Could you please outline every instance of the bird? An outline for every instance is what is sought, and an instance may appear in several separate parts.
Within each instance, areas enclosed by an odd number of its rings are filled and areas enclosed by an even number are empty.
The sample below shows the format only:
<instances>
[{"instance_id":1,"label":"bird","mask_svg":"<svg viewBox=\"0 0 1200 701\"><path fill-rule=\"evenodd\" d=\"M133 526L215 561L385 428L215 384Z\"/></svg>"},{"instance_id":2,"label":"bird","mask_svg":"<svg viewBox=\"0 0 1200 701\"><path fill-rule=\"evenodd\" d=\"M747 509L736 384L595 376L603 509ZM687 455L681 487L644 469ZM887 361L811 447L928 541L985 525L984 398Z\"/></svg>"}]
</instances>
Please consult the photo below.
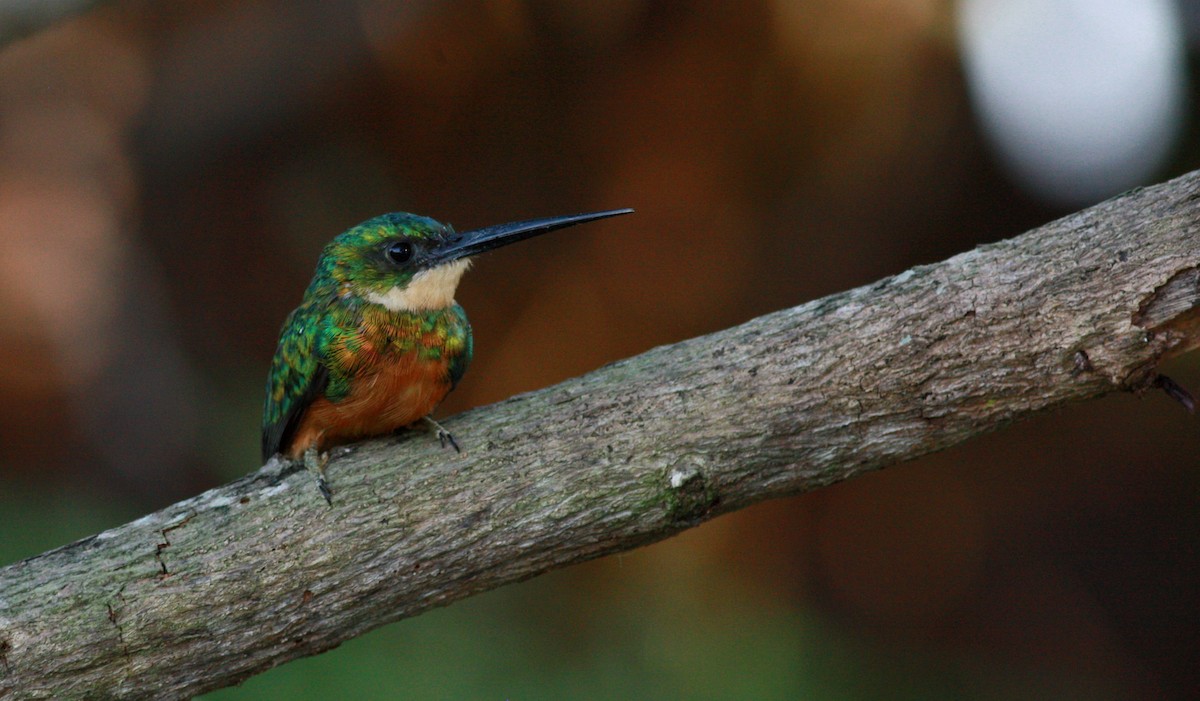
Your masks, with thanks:
<instances>
[{"instance_id":1,"label":"bird","mask_svg":"<svg viewBox=\"0 0 1200 701\"><path fill-rule=\"evenodd\" d=\"M473 356L473 337L465 311L455 300L455 291L473 256L521 240L579 224L633 212L626 208L513 222L461 233L431 218L402 212L380 215L340 233L325 246L301 302L285 319L268 375L262 422L262 456L265 463L277 454L314 472L319 492L331 506L333 492L324 474L331 447L393 432L422 422L435 432L443 447L459 448L456 439L430 416L463 376Z\"/></svg>"}]
</instances>

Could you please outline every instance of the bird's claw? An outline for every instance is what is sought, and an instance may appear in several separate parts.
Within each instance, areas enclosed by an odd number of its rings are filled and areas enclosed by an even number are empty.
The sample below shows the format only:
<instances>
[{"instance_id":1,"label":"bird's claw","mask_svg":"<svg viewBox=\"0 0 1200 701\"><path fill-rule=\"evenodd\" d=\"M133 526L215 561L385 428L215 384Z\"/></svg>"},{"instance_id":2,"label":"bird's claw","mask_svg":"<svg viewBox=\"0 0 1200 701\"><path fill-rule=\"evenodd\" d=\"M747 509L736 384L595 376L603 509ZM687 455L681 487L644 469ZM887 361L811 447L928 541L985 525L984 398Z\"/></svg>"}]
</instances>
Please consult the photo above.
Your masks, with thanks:
<instances>
[{"instance_id":1,"label":"bird's claw","mask_svg":"<svg viewBox=\"0 0 1200 701\"><path fill-rule=\"evenodd\" d=\"M329 506L332 506L332 491L325 476L325 468L329 461L329 453L320 454L315 447L309 447L304 454L304 464L306 469L315 474L318 490L324 498Z\"/></svg>"},{"instance_id":2,"label":"bird's claw","mask_svg":"<svg viewBox=\"0 0 1200 701\"><path fill-rule=\"evenodd\" d=\"M324 476L317 476L317 487L320 493L324 498L329 506L332 506L332 491L329 487L327 482Z\"/></svg>"},{"instance_id":3,"label":"bird's claw","mask_svg":"<svg viewBox=\"0 0 1200 701\"><path fill-rule=\"evenodd\" d=\"M457 453L461 453L461 449L451 433L430 417L426 416L424 420L435 432L441 448L445 449L447 445L452 446Z\"/></svg>"},{"instance_id":4,"label":"bird's claw","mask_svg":"<svg viewBox=\"0 0 1200 701\"><path fill-rule=\"evenodd\" d=\"M441 428L437 433L440 445L444 449L448 443L457 453L461 453L461 450L459 446L451 433Z\"/></svg>"}]
</instances>

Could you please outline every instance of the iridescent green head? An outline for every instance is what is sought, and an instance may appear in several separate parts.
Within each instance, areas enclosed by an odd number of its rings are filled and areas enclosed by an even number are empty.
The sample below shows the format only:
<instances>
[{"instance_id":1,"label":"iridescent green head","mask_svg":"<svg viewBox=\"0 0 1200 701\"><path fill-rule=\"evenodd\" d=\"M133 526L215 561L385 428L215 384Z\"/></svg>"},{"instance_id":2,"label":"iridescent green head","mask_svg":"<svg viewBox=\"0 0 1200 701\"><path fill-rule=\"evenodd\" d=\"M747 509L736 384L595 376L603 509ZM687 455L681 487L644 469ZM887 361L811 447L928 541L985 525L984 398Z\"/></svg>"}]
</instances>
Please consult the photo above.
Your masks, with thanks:
<instances>
[{"instance_id":1,"label":"iridescent green head","mask_svg":"<svg viewBox=\"0 0 1200 701\"><path fill-rule=\"evenodd\" d=\"M632 212L629 208L585 214L539 219L500 225L463 233L429 218L405 213L386 214L369 220L337 236L324 249L311 290L356 296L396 311L419 311L443 308L452 304L457 285L469 264L469 257L523 239L581 223Z\"/></svg>"}]
</instances>

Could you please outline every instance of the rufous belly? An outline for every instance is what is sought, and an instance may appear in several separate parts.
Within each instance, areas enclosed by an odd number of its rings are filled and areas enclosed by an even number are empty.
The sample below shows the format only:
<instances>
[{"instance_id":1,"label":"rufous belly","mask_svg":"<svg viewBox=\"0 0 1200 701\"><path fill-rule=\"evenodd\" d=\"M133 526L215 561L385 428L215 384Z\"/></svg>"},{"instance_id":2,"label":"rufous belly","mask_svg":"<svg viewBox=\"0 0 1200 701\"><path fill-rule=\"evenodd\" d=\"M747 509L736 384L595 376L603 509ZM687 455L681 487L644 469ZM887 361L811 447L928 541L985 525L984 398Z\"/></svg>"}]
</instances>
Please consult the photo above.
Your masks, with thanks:
<instances>
[{"instance_id":1,"label":"rufous belly","mask_svg":"<svg viewBox=\"0 0 1200 701\"><path fill-rule=\"evenodd\" d=\"M361 374L352 381L350 394L335 403L322 396L313 401L303 415L286 454L291 459L299 459L310 446L322 451L332 446L374 436L386 434L419 421L433 411L451 389L448 377L448 367L445 361L420 360L413 354L405 354L389 364L375 367L368 373Z\"/></svg>"}]
</instances>

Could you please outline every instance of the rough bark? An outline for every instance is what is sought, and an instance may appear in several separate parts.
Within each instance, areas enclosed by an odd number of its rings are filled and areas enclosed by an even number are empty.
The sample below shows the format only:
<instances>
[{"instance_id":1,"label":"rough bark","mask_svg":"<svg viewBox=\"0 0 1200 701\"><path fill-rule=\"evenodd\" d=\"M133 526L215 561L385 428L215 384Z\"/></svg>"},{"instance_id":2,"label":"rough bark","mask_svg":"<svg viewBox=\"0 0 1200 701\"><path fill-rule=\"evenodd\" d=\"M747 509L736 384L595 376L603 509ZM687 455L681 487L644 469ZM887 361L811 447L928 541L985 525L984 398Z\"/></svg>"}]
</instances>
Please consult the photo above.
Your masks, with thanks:
<instances>
[{"instance_id":1,"label":"rough bark","mask_svg":"<svg viewBox=\"0 0 1200 701\"><path fill-rule=\"evenodd\" d=\"M310 476L270 463L254 474L101 534L0 569L0 698L180 699L233 683L293 658L323 651L372 628L550 569L647 543L764 499L796 494L940 449L1067 402L1159 384L1156 367L1164 358L1200 346L1200 172L1163 185L1136 191L1020 236L713 334L654 350L553 387L460 415L447 423L466 450L459 456L425 434L369 442L335 458L327 471L337 495L331 508L320 498Z\"/></svg>"}]
</instances>

